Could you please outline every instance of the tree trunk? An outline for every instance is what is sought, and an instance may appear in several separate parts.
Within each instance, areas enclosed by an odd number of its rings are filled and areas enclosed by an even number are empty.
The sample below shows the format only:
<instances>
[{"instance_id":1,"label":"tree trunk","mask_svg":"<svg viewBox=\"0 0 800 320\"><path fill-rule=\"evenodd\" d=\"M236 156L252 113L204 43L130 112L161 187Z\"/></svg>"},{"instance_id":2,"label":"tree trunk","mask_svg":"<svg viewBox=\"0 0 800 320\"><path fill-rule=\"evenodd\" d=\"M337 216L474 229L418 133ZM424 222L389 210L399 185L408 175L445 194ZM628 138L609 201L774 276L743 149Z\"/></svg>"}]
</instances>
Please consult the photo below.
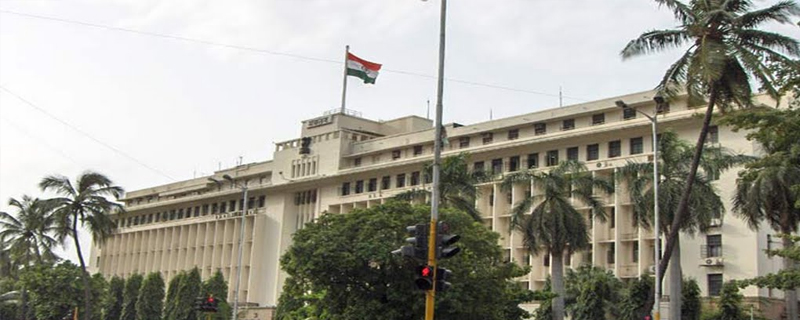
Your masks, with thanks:
<instances>
[{"instance_id":1,"label":"tree trunk","mask_svg":"<svg viewBox=\"0 0 800 320\"><path fill-rule=\"evenodd\" d=\"M551 277L553 292L558 295L555 299L554 297L552 304L553 320L563 320L565 312L564 302L565 290L563 279L564 270L563 263L563 252L553 252L551 255L552 272Z\"/></svg>"},{"instance_id":2,"label":"tree trunk","mask_svg":"<svg viewBox=\"0 0 800 320\"><path fill-rule=\"evenodd\" d=\"M28 302L27 293L26 287L23 286L21 290L20 312L20 319L24 320L28 320L29 318L29 312L27 306Z\"/></svg>"},{"instance_id":3,"label":"tree trunk","mask_svg":"<svg viewBox=\"0 0 800 320\"><path fill-rule=\"evenodd\" d=\"M673 263L669 265L669 295L670 299L669 302L670 320L681 320L682 318L681 310L682 306L682 274L680 250L680 241L678 236L675 242L672 253Z\"/></svg>"},{"instance_id":4,"label":"tree trunk","mask_svg":"<svg viewBox=\"0 0 800 320\"><path fill-rule=\"evenodd\" d=\"M658 265L660 278L655 280L663 283L664 276L671 257L672 251L680 230L681 223L688 209L689 199L699 165L708 132L709 127L713 114L714 107L717 99L717 94L716 85L712 84L710 90L710 97L708 106L705 114L693 157L690 166L690 171L686 179L686 188L683 190L678 207L673 219L663 252L664 253ZM652 310L654 303L654 288L652 288L645 307L645 310Z\"/></svg>"},{"instance_id":5,"label":"tree trunk","mask_svg":"<svg viewBox=\"0 0 800 320\"><path fill-rule=\"evenodd\" d=\"M73 215L73 227L72 229L74 242L76 247L77 254L80 264L82 271L82 280L84 287L84 303L83 320L91 320L91 289L88 274L86 270L86 266L82 254L78 236L77 225L78 219L77 215Z\"/></svg>"},{"instance_id":6,"label":"tree trunk","mask_svg":"<svg viewBox=\"0 0 800 320\"><path fill-rule=\"evenodd\" d=\"M784 292L786 308L787 320L798 320L798 311L797 290L786 290ZM784 270L794 269L794 262L791 258L785 257L783 258L784 266ZM787 238L783 238L783 248L786 249L791 248L793 244L791 239Z\"/></svg>"}]
</instances>

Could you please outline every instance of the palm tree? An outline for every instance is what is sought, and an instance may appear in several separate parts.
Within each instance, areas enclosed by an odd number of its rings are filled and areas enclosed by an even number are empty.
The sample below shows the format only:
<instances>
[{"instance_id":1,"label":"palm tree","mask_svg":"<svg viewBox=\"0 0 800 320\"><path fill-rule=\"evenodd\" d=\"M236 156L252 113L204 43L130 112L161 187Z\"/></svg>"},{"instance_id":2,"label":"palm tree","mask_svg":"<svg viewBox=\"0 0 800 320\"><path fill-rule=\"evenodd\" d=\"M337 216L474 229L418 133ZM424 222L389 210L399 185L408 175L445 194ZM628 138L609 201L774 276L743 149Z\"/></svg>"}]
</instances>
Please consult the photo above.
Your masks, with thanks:
<instances>
[{"instance_id":1,"label":"palm tree","mask_svg":"<svg viewBox=\"0 0 800 320\"><path fill-rule=\"evenodd\" d=\"M91 313L91 287L89 283L89 277L81 250L79 239L79 227L87 227L95 242L102 243L114 230L114 224L109 215L113 212L122 212L124 208L119 204L107 199L108 195L119 199L124 191L121 187L113 185L112 181L102 174L88 171L78 177L74 184L65 176L47 176L40 183L40 188L44 191L52 191L61 196L47 200L53 207L53 214L59 226L60 236L62 240L69 238L73 239L77 254L82 270L82 278L84 286L85 302L84 319L89 320Z\"/></svg>"},{"instance_id":2,"label":"palm tree","mask_svg":"<svg viewBox=\"0 0 800 320\"><path fill-rule=\"evenodd\" d=\"M552 269L551 282L554 293L558 295L553 301L552 306L553 318L557 320L563 319L565 289L563 280L564 274L563 258L565 253L569 255L576 251L587 249L591 247L588 230L583 214L576 209L573 199L592 209L592 214L605 222L606 216L602 201L594 193L598 190L607 194L614 190L610 181L594 178L584 165L578 162L567 161L548 171L529 170L511 174L505 177L501 184L502 189L508 191L515 185L522 184L533 186L534 194L527 193L524 198L513 206L511 213L511 228L518 230L523 235L523 244L532 254L537 255L543 250L551 256Z\"/></svg>"},{"instance_id":3,"label":"palm tree","mask_svg":"<svg viewBox=\"0 0 800 320\"><path fill-rule=\"evenodd\" d=\"M770 22L791 23L790 18L800 13L800 9L794 1L782 1L764 9L754 10L750 0L691 0L688 5L678 0L654 0L659 4L671 9L679 23L678 29L648 31L628 43L621 53L624 59L688 45L687 49L681 57L669 67L656 89L660 95L672 97L682 90L686 91L691 106L700 105L708 98L705 115L692 158L688 177L677 208L667 240L663 258L658 266L662 279L670 258L683 218L687 211L709 126L715 107L719 107L723 112L735 106L748 107L752 105L750 79L756 79L765 91L777 99L778 93L773 84L773 72L764 65L765 58L776 62L789 60L783 53L795 56L800 55L800 45L796 39L776 33L759 30L759 26ZM651 298L646 306L648 310L652 308L653 301Z\"/></svg>"},{"instance_id":4,"label":"palm tree","mask_svg":"<svg viewBox=\"0 0 800 320\"><path fill-rule=\"evenodd\" d=\"M732 154L729 150L719 147L709 147L704 150L700 163L703 172L696 175L689 202L690 211L680 224L680 231L692 235L698 232L704 233L711 227L713 218L720 218L724 212L724 205L713 183L713 178L733 166L741 164L752 159L751 157ZM661 232L669 234L679 203L681 194L686 187L686 178L690 171L689 164L684 160L691 157L694 150L688 142L679 139L676 133L669 131L661 134L659 142L659 168L660 172L659 189L659 211ZM654 221L652 180L653 164L649 162L630 162L618 170L618 179L626 183L633 205L633 220L638 226L649 229ZM672 256L675 262L669 265L670 281L670 310L681 310L682 271L680 261L680 238L678 237L672 250ZM680 319L680 313L670 313L672 319Z\"/></svg>"},{"instance_id":5,"label":"palm tree","mask_svg":"<svg viewBox=\"0 0 800 320\"><path fill-rule=\"evenodd\" d=\"M52 250L59 242L53 237L56 230L55 221L50 214L51 209L45 201L25 195L21 201L11 198L8 203L17 210L16 216L5 212L0 212L0 238L10 243L8 248L10 256L17 264L26 265L33 263L53 262L58 259Z\"/></svg>"},{"instance_id":6,"label":"palm tree","mask_svg":"<svg viewBox=\"0 0 800 320\"><path fill-rule=\"evenodd\" d=\"M766 221L771 228L787 235L797 233L800 220L800 193L791 189L800 185L800 147L796 146L787 153L776 153L770 152L770 155L748 166L747 170L740 173L734 198L734 212L745 220L752 229L757 230L762 222ZM797 319L797 290L785 290L785 296L788 319ZM794 261L789 258L784 258L784 269L793 269ZM791 238L784 237L783 244L784 248L791 248L792 242Z\"/></svg>"},{"instance_id":7,"label":"palm tree","mask_svg":"<svg viewBox=\"0 0 800 320\"><path fill-rule=\"evenodd\" d=\"M486 180L488 176L482 171L470 171L468 167L469 157L468 153L461 153L457 155L444 158L442 162L440 174L440 195L441 206L454 208L467 213L477 221L481 220L480 214L475 205L475 201L478 195L478 191L475 185ZM397 194L394 198L399 200L406 201L425 199L429 199L430 191L423 189L416 189ZM426 180L432 176L432 164L426 164L424 168Z\"/></svg>"}]
</instances>

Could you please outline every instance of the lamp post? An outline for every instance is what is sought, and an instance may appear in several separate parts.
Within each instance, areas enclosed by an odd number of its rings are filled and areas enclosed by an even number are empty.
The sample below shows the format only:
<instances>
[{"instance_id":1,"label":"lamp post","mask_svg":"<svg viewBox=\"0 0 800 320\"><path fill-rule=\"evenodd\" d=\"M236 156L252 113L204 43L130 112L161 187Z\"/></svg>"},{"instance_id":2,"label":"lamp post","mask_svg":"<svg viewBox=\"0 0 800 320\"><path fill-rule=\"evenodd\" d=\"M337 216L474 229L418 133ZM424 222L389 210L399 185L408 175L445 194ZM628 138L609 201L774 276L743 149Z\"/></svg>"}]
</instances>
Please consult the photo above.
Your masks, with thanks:
<instances>
[{"instance_id":1,"label":"lamp post","mask_svg":"<svg viewBox=\"0 0 800 320\"><path fill-rule=\"evenodd\" d=\"M247 195L248 197L248 189L246 184L237 183L230 175L224 174L223 178L231 183L232 185L241 189L243 194L242 197L240 231L240 236L239 238L238 249L237 268L232 311L232 320L238 320L238 302L242 268L243 245L246 219L246 214L248 206ZM208 177L209 180L219 184L222 182L212 177Z\"/></svg>"},{"instance_id":2,"label":"lamp post","mask_svg":"<svg viewBox=\"0 0 800 320\"><path fill-rule=\"evenodd\" d=\"M659 160L658 155L657 129L658 123L657 118L658 110L665 102L665 98L656 95L653 99L656 104L655 112L652 116L642 111L631 107L621 100L616 101L615 104L622 109L631 109L647 118L651 122L652 132L653 169L654 210L655 240L654 260L655 270L655 276L654 311L653 309L654 320L660 320L660 303L661 291L660 270L659 266L660 260L660 233L659 210L659 181L658 164Z\"/></svg>"}]
</instances>

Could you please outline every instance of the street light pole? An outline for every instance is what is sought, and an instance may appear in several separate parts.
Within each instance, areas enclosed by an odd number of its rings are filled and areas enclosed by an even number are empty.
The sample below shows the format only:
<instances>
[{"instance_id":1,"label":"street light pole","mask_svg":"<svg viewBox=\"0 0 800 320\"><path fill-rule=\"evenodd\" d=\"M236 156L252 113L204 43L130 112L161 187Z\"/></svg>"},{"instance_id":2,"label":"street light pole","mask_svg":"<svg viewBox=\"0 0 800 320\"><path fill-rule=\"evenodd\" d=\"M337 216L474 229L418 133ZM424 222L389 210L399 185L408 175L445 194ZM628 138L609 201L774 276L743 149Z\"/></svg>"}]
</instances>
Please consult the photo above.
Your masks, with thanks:
<instances>
[{"instance_id":1,"label":"street light pole","mask_svg":"<svg viewBox=\"0 0 800 320\"><path fill-rule=\"evenodd\" d=\"M659 178L658 165L659 161L658 152L657 132L658 122L657 120L658 110L665 102L664 98L656 95L653 99L656 104L655 112L653 116L637 109L632 109L636 112L643 115L651 122L652 134L653 168L653 179L654 201L653 209L654 213L655 253L654 251L655 280L654 301L653 312L654 320L660 320L661 285L660 276L661 271L659 267L660 261L660 242L659 186ZM621 100L616 101L617 106L626 109L631 108Z\"/></svg>"},{"instance_id":2,"label":"street light pole","mask_svg":"<svg viewBox=\"0 0 800 320\"><path fill-rule=\"evenodd\" d=\"M433 180L432 185L431 213L428 246L428 264L434 271L434 279L436 279L436 251L435 247L440 194L440 169L441 157L442 139L443 88L445 44L446 8L447 4L447 0L441 0L439 42L439 46L437 88L437 97L435 114L434 145L434 161L432 171ZM435 287L426 292L426 299L425 320L434 320L435 300Z\"/></svg>"},{"instance_id":3,"label":"street light pole","mask_svg":"<svg viewBox=\"0 0 800 320\"><path fill-rule=\"evenodd\" d=\"M225 175L222 177L235 186L240 188L243 193L241 210L240 233L238 248L237 269L234 292L234 296L232 312L232 320L238 320L238 305L240 284L241 280L242 266L243 248L245 228L247 208L248 208L248 200L247 202L248 190L246 184L237 184L231 176Z\"/></svg>"}]
</instances>

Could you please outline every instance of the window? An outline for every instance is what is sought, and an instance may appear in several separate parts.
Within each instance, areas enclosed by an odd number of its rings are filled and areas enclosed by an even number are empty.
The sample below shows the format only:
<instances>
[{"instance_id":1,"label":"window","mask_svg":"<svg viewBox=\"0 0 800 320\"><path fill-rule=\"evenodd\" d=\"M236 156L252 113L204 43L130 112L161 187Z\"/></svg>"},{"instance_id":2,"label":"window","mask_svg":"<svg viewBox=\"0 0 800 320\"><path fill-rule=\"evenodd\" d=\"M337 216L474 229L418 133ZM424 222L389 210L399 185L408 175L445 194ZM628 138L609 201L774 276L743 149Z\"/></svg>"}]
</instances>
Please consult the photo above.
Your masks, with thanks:
<instances>
[{"instance_id":1,"label":"window","mask_svg":"<svg viewBox=\"0 0 800 320\"><path fill-rule=\"evenodd\" d=\"M608 155L609 158L619 157L621 154L621 142L618 140L614 141L609 142L609 146Z\"/></svg>"},{"instance_id":2,"label":"window","mask_svg":"<svg viewBox=\"0 0 800 320\"><path fill-rule=\"evenodd\" d=\"M558 157L558 150L551 150L547 152L546 162L547 160L547 166L554 166L558 165L559 160Z\"/></svg>"},{"instance_id":3,"label":"window","mask_svg":"<svg viewBox=\"0 0 800 320\"><path fill-rule=\"evenodd\" d=\"M573 119L564 119L562 123L562 130L571 130L575 128L575 120Z\"/></svg>"},{"instance_id":4,"label":"window","mask_svg":"<svg viewBox=\"0 0 800 320\"><path fill-rule=\"evenodd\" d=\"M596 114L592 115L592 125L599 125L604 123L605 121L605 114L603 113L599 113L601 114Z\"/></svg>"},{"instance_id":5,"label":"window","mask_svg":"<svg viewBox=\"0 0 800 320\"><path fill-rule=\"evenodd\" d=\"M208 204L204 204L202 207L202 213L204 216L208 214L209 212L209 206Z\"/></svg>"},{"instance_id":6,"label":"window","mask_svg":"<svg viewBox=\"0 0 800 320\"><path fill-rule=\"evenodd\" d=\"M609 218L609 227L613 229L614 227L615 229L615 209L613 206L610 210L608 220Z\"/></svg>"},{"instance_id":7,"label":"window","mask_svg":"<svg viewBox=\"0 0 800 320\"><path fill-rule=\"evenodd\" d=\"M663 102L665 103L658 104L657 107L657 114L662 114L671 112L670 111L670 104L667 102Z\"/></svg>"},{"instance_id":8,"label":"window","mask_svg":"<svg viewBox=\"0 0 800 320\"><path fill-rule=\"evenodd\" d=\"M632 262L634 263L638 263L639 259L639 244L638 242L634 242L633 244L632 253Z\"/></svg>"},{"instance_id":9,"label":"window","mask_svg":"<svg viewBox=\"0 0 800 320\"><path fill-rule=\"evenodd\" d=\"M195 208L194 213L194 217L199 217L200 215L200 207L198 206L196 207Z\"/></svg>"},{"instance_id":10,"label":"window","mask_svg":"<svg viewBox=\"0 0 800 320\"><path fill-rule=\"evenodd\" d=\"M506 193L506 196L507 204L510 205L513 203L513 196L511 192L507 192L509 193Z\"/></svg>"},{"instance_id":11,"label":"window","mask_svg":"<svg viewBox=\"0 0 800 320\"><path fill-rule=\"evenodd\" d=\"M399 188L405 187L406 180L405 175L406 174L398 174L396 177L396 187Z\"/></svg>"},{"instance_id":12,"label":"window","mask_svg":"<svg viewBox=\"0 0 800 320\"><path fill-rule=\"evenodd\" d=\"M513 129L508 131L508 140L514 140L518 138L519 136L519 130L517 129Z\"/></svg>"},{"instance_id":13,"label":"window","mask_svg":"<svg viewBox=\"0 0 800 320\"><path fill-rule=\"evenodd\" d=\"M635 138L631 138L630 141L630 154L639 154L643 153L643 139L642 137L639 137Z\"/></svg>"},{"instance_id":14,"label":"window","mask_svg":"<svg viewBox=\"0 0 800 320\"><path fill-rule=\"evenodd\" d=\"M218 209L218 205L219 204L216 203L212 204L212 214L215 214L219 212ZM170 216L170 220L174 218L174 211Z\"/></svg>"},{"instance_id":15,"label":"window","mask_svg":"<svg viewBox=\"0 0 800 320\"><path fill-rule=\"evenodd\" d=\"M624 108L623 111L623 119L626 120L632 119L636 118L636 109L632 108Z\"/></svg>"},{"instance_id":16,"label":"window","mask_svg":"<svg viewBox=\"0 0 800 320\"><path fill-rule=\"evenodd\" d=\"M395 160L400 158L401 156L401 151L399 150L396 150L392 151L392 160Z\"/></svg>"},{"instance_id":17,"label":"window","mask_svg":"<svg viewBox=\"0 0 800 320\"><path fill-rule=\"evenodd\" d=\"M707 257L722 257L722 244L721 235L707 235L706 244L707 242Z\"/></svg>"},{"instance_id":18,"label":"window","mask_svg":"<svg viewBox=\"0 0 800 320\"><path fill-rule=\"evenodd\" d=\"M607 263L608 264L615 264L615 243L610 243L608 247L608 249L606 253Z\"/></svg>"},{"instance_id":19,"label":"window","mask_svg":"<svg viewBox=\"0 0 800 320\"><path fill-rule=\"evenodd\" d=\"M391 186L391 177L389 176L383 176L381 180L381 190L386 190L390 188Z\"/></svg>"},{"instance_id":20,"label":"window","mask_svg":"<svg viewBox=\"0 0 800 320\"><path fill-rule=\"evenodd\" d=\"M530 254L525 254L523 258L524 266L530 266L531 262L531 259Z\"/></svg>"},{"instance_id":21,"label":"window","mask_svg":"<svg viewBox=\"0 0 800 320\"><path fill-rule=\"evenodd\" d=\"M534 131L535 135L541 135L546 134L546 124L544 123L536 123L538 124L534 124Z\"/></svg>"},{"instance_id":22,"label":"window","mask_svg":"<svg viewBox=\"0 0 800 320\"><path fill-rule=\"evenodd\" d=\"M480 172L484 171L484 162L482 161L478 161L473 164L473 171L476 172Z\"/></svg>"},{"instance_id":23,"label":"window","mask_svg":"<svg viewBox=\"0 0 800 320\"><path fill-rule=\"evenodd\" d=\"M236 209L236 200L230 200L229 207L229 211L235 211Z\"/></svg>"},{"instance_id":24,"label":"window","mask_svg":"<svg viewBox=\"0 0 800 320\"><path fill-rule=\"evenodd\" d=\"M722 279L722 274L708 274L707 277L707 284L709 295L710 296L719 296L722 287L723 277Z\"/></svg>"},{"instance_id":25,"label":"window","mask_svg":"<svg viewBox=\"0 0 800 320\"><path fill-rule=\"evenodd\" d=\"M579 152L578 147L571 147L567 149L567 160L574 161L578 161L579 159Z\"/></svg>"},{"instance_id":26,"label":"window","mask_svg":"<svg viewBox=\"0 0 800 320\"><path fill-rule=\"evenodd\" d=\"M418 171L416 171L411 173L410 181L410 185L413 186L419 185L420 183L420 172Z\"/></svg>"},{"instance_id":27,"label":"window","mask_svg":"<svg viewBox=\"0 0 800 320\"><path fill-rule=\"evenodd\" d=\"M493 133L489 132L482 134L482 140L483 144L489 144L493 142Z\"/></svg>"},{"instance_id":28,"label":"window","mask_svg":"<svg viewBox=\"0 0 800 320\"><path fill-rule=\"evenodd\" d=\"M363 180L359 180L357 181L356 182L355 189L355 193L358 194L363 193L364 189L364 182Z\"/></svg>"},{"instance_id":29,"label":"window","mask_svg":"<svg viewBox=\"0 0 800 320\"><path fill-rule=\"evenodd\" d=\"M413 147L413 155L416 156L422 155L423 151L423 146L419 145Z\"/></svg>"},{"instance_id":30,"label":"window","mask_svg":"<svg viewBox=\"0 0 800 320\"><path fill-rule=\"evenodd\" d=\"M459 148L468 148L470 143L470 138L468 137L462 137L460 138L459 139Z\"/></svg>"},{"instance_id":31,"label":"window","mask_svg":"<svg viewBox=\"0 0 800 320\"><path fill-rule=\"evenodd\" d=\"M261 208L265 207L265 202L266 198L265 195L260 195L258 199L258 207Z\"/></svg>"},{"instance_id":32,"label":"window","mask_svg":"<svg viewBox=\"0 0 800 320\"><path fill-rule=\"evenodd\" d=\"M181 219L184 217L183 210L184 209L179 209L178 212L178 217L176 218Z\"/></svg>"},{"instance_id":33,"label":"window","mask_svg":"<svg viewBox=\"0 0 800 320\"><path fill-rule=\"evenodd\" d=\"M543 257L543 266L545 267L549 267L550 265L550 254L544 254Z\"/></svg>"},{"instance_id":34,"label":"window","mask_svg":"<svg viewBox=\"0 0 800 320\"><path fill-rule=\"evenodd\" d=\"M369 180L368 187L368 192L372 192L376 191L377 187L377 178L372 178Z\"/></svg>"},{"instance_id":35,"label":"window","mask_svg":"<svg viewBox=\"0 0 800 320\"><path fill-rule=\"evenodd\" d=\"M533 154L529 154L527 160L528 167L529 169L533 168L537 168L539 165L539 154L537 153L531 153Z\"/></svg>"},{"instance_id":36,"label":"window","mask_svg":"<svg viewBox=\"0 0 800 320\"><path fill-rule=\"evenodd\" d=\"M361 166L362 162L362 158L360 157L354 159L354 167L357 167Z\"/></svg>"},{"instance_id":37,"label":"window","mask_svg":"<svg viewBox=\"0 0 800 320\"><path fill-rule=\"evenodd\" d=\"M708 131L706 142L709 143L715 144L719 143L719 137L718 126L709 126Z\"/></svg>"},{"instance_id":38,"label":"window","mask_svg":"<svg viewBox=\"0 0 800 320\"><path fill-rule=\"evenodd\" d=\"M509 171L511 172L518 171L520 166L520 157L518 156L511 156L509 160Z\"/></svg>"},{"instance_id":39,"label":"window","mask_svg":"<svg viewBox=\"0 0 800 320\"><path fill-rule=\"evenodd\" d=\"M342 188L341 193L342 196L345 196L350 194L350 182L346 182L342 184Z\"/></svg>"},{"instance_id":40,"label":"window","mask_svg":"<svg viewBox=\"0 0 800 320\"><path fill-rule=\"evenodd\" d=\"M497 158L499 159L493 159L491 163L491 171L492 175L496 175L502 173L502 170L503 162L502 158Z\"/></svg>"},{"instance_id":41,"label":"window","mask_svg":"<svg viewBox=\"0 0 800 320\"><path fill-rule=\"evenodd\" d=\"M149 214L147 218L147 223L149 223L147 224L152 223L153 219L153 214Z\"/></svg>"},{"instance_id":42,"label":"window","mask_svg":"<svg viewBox=\"0 0 800 320\"><path fill-rule=\"evenodd\" d=\"M599 144L590 144L592 145L587 145L587 161L599 160Z\"/></svg>"}]
</instances>

